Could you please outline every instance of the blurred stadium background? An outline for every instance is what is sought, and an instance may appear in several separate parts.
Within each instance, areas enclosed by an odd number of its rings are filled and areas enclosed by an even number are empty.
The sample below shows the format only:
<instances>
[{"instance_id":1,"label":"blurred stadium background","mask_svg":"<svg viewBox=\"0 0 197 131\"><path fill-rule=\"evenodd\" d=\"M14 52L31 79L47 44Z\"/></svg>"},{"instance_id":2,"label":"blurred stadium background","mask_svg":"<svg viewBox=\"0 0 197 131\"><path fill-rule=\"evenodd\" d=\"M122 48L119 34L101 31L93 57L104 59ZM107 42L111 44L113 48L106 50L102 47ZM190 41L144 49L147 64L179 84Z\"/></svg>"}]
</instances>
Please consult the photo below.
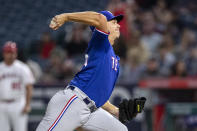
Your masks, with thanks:
<instances>
[{"instance_id":1,"label":"blurred stadium background","mask_svg":"<svg viewBox=\"0 0 197 131\"><path fill-rule=\"evenodd\" d=\"M142 115L137 116L137 118L127 125L130 131L197 131L197 58L197 0L96 0L55 0L0 0L0 48L6 41L11 40L17 42L19 49L19 59L27 63L32 70L37 81L35 85L32 103L32 110L29 117L29 131L33 131L43 116L46 106L51 96L57 91L64 88L77 71L79 71L84 61L84 52L91 34L89 27L79 24L68 23L57 31L50 30L48 26L51 18L55 15L60 13L67 12L88 11L86 10L98 11L107 9L116 14L125 14L125 19L121 23L121 36L114 48L121 59L121 67L120 74L116 88L110 100L116 105L123 98L129 98L142 96L146 96L148 100L145 111ZM0 58L2 61L2 53Z\"/></svg>"}]
</instances>

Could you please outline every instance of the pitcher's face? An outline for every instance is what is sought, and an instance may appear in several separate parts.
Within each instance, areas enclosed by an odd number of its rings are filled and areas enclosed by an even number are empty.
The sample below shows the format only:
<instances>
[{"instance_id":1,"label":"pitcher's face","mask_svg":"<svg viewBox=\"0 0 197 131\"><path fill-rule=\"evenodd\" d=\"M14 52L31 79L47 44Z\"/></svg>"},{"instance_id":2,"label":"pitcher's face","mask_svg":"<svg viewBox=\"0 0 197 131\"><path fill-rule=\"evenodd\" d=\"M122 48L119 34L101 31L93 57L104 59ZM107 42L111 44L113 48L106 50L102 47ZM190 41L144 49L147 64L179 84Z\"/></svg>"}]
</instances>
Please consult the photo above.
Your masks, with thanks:
<instances>
[{"instance_id":1,"label":"pitcher's face","mask_svg":"<svg viewBox=\"0 0 197 131\"><path fill-rule=\"evenodd\" d=\"M118 20L113 19L115 20L108 21L107 24L108 29L110 33L110 35L112 35L115 39L119 38L120 34L120 26L117 21Z\"/></svg>"}]
</instances>

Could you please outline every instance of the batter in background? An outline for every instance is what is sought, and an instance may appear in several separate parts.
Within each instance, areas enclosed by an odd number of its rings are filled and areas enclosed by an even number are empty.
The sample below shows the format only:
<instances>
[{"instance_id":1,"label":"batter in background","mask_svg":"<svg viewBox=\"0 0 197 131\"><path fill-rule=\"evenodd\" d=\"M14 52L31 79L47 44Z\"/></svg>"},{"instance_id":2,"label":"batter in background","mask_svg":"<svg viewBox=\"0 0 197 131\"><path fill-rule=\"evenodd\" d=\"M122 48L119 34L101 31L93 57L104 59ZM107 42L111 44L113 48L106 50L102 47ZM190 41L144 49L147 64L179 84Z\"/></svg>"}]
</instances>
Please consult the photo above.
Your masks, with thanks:
<instances>
[{"instance_id":1,"label":"batter in background","mask_svg":"<svg viewBox=\"0 0 197 131\"><path fill-rule=\"evenodd\" d=\"M111 104L108 100L111 95L117 79L119 72L119 57L115 55L113 48L114 43L116 39L121 35L119 30L120 26L118 23L123 19L123 15L114 16L111 12L107 11L102 11L98 13L97 12L87 11L88 12L83 12L65 13L55 16L50 23L50 27L54 30L56 30L60 27L67 22L78 22L89 25L92 31L92 37L89 43L86 51L85 60L84 66L82 67L81 71L76 74L74 78L64 90L57 93L53 96L48 105L45 116L40 123L36 131L72 131L75 129L79 128L86 131L128 131L127 127L123 123L127 120L131 120L131 118L135 116L136 110L133 108L136 107L135 101L127 101L125 100L121 109ZM144 102L137 109L143 108Z\"/></svg>"},{"instance_id":2,"label":"batter in background","mask_svg":"<svg viewBox=\"0 0 197 131\"><path fill-rule=\"evenodd\" d=\"M30 104L31 99L32 95L32 90L34 82L35 81L32 73L29 67L24 63L16 59L17 57L17 50L16 43L11 41L7 41L3 47L3 62L0 63L0 130L3 131L11 131L11 129L14 131L27 131L28 115L31 109Z\"/></svg>"}]
</instances>

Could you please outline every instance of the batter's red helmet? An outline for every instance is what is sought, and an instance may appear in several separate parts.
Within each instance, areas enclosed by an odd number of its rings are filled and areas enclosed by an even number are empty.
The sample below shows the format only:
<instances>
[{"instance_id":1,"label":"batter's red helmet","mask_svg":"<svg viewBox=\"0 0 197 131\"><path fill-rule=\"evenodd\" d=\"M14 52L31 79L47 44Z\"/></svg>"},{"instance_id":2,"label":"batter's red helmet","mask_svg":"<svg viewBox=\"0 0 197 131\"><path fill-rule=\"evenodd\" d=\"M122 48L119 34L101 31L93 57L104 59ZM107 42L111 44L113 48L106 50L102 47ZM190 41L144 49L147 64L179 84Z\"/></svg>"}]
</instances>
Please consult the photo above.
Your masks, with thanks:
<instances>
[{"instance_id":1,"label":"batter's red helmet","mask_svg":"<svg viewBox=\"0 0 197 131\"><path fill-rule=\"evenodd\" d=\"M3 48L3 52L7 52L16 53L18 49L17 48L16 43L12 41L8 41L4 44Z\"/></svg>"}]
</instances>

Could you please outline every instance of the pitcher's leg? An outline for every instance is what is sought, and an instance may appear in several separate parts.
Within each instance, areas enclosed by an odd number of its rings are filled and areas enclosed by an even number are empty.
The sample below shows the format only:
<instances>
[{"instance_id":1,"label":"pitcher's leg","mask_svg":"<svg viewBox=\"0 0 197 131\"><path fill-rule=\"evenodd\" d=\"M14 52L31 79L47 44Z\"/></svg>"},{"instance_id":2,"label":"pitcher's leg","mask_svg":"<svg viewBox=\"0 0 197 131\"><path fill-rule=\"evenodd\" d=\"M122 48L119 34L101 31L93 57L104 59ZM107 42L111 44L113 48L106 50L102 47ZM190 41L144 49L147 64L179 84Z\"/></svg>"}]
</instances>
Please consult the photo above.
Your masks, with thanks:
<instances>
[{"instance_id":1,"label":"pitcher's leg","mask_svg":"<svg viewBox=\"0 0 197 131\"><path fill-rule=\"evenodd\" d=\"M80 126L81 126L81 120L80 111L83 110L84 106L84 103L74 94L68 90L66 93L66 94L62 91L58 92L50 101L48 105L46 113L43 119L39 125L36 131L72 131L76 128Z\"/></svg>"},{"instance_id":2,"label":"pitcher's leg","mask_svg":"<svg viewBox=\"0 0 197 131\"><path fill-rule=\"evenodd\" d=\"M91 115L87 123L82 126L82 128L86 131L128 131L127 127L114 117L109 113L101 108L98 109L98 110L91 114Z\"/></svg>"}]
</instances>

